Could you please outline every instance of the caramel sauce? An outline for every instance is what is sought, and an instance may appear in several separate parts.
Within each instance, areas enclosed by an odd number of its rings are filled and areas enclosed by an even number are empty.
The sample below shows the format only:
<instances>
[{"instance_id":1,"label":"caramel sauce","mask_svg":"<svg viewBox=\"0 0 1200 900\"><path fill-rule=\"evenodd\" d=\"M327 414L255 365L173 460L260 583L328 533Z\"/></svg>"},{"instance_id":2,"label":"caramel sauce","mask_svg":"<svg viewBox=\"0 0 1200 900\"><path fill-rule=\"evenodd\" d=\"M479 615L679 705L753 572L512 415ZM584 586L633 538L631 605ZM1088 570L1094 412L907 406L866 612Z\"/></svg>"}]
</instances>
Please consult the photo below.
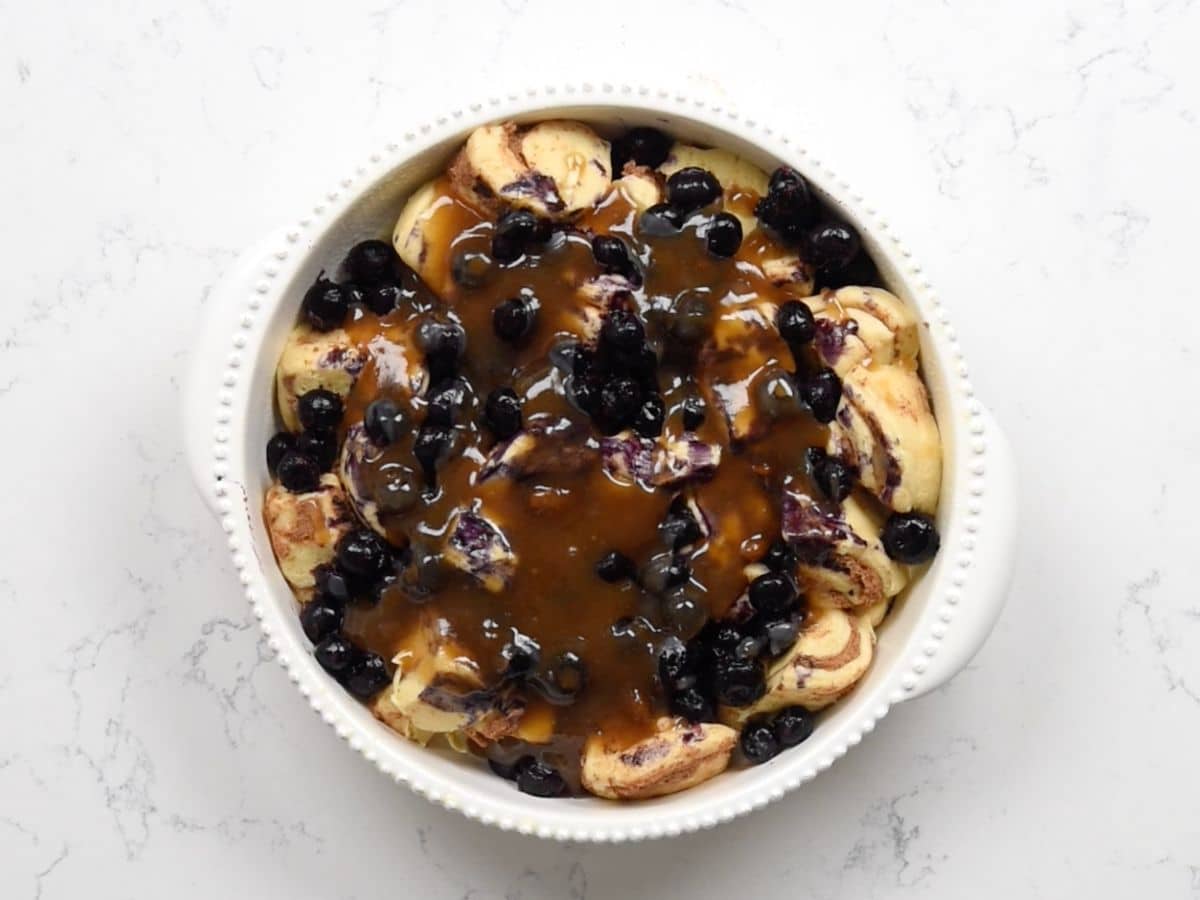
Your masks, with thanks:
<instances>
[{"instance_id":1,"label":"caramel sauce","mask_svg":"<svg viewBox=\"0 0 1200 900\"><path fill-rule=\"evenodd\" d=\"M693 572L689 587L712 619L721 617L747 586L743 566L759 558L779 530L781 488L804 475L805 448L825 445L827 432L805 412L752 428L739 440L719 405L720 396L741 398L747 421L764 419L756 400L758 384L771 369L795 370L797 363L776 332L770 307L794 296L763 277L761 260L790 254L759 230L749 234L735 260L708 255L702 234L712 210L692 216L677 236L648 238L638 232L636 211L618 189L542 248L506 267L494 266L480 286L465 289L452 278L452 259L461 252L489 253L493 221L454 196L447 181L439 184L440 205L423 230L429 245L425 278L430 287L384 318L360 311L348 328L353 340L365 346L379 341L399 347L418 376L423 375L415 331L424 317L451 317L462 324L468 336L460 371L474 389L459 416L454 448L438 469L436 489L423 494L407 511L383 516L390 541L400 548L412 541L435 547L447 536L457 510L474 509L502 530L518 561L508 588L492 593L464 572L447 576L439 590L420 603L391 588L378 606L349 610L345 631L359 643L391 660L424 617L435 610L489 687L498 684L505 664L500 649L519 632L540 644L543 671L561 652L576 652L588 668L586 686L569 705L552 705L526 688L527 711L518 738L546 746L576 748L593 736L624 746L652 732L655 719L666 712L666 700L656 678L656 650L671 629L656 599L632 582L608 584L595 574L596 562L616 549L640 565L663 549L657 530L675 496L686 493L704 513L711 535L687 555ZM595 451L519 480L501 476L480 480L480 469L495 441L480 421L486 394L498 387L513 387L522 399L525 423L535 416L576 424L596 452L600 436L589 418L566 400L563 375L549 362L550 349L565 338L587 334L578 287L600 272L589 247L591 233L619 234L635 252L646 278L631 299L661 360L657 381L668 412L664 434L680 436L684 397L697 394L707 399L708 413L696 436L721 445L722 459L713 478L667 490L619 483L605 474ZM358 423L370 401L387 394L407 412L414 434L425 413L424 384L415 395L371 358L348 400L343 428ZM492 307L515 295L529 298L538 308L535 330L516 347L502 341L492 332ZM711 338L698 346L686 344L671 331L671 311L686 297L711 309ZM372 460L366 479L372 494L396 471L421 474L407 437ZM741 212L753 209L754 196L739 190L725 201ZM632 637L614 638L612 624L628 617L638 621ZM497 751L510 755L529 744L507 741Z\"/></svg>"}]
</instances>

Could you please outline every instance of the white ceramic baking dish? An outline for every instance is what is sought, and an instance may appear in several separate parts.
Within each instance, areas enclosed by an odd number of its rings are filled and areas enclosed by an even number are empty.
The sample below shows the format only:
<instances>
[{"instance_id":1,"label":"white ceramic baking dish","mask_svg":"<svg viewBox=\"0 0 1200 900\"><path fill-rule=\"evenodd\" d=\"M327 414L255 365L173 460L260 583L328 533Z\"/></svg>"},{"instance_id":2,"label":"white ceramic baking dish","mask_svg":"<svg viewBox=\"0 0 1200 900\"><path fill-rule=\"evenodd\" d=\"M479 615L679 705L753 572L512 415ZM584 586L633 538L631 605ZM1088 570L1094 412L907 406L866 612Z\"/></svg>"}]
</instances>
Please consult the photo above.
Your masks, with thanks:
<instances>
[{"instance_id":1,"label":"white ceramic baking dish","mask_svg":"<svg viewBox=\"0 0 1200 900\"><path fill-rule=\"evenodd\" d=\"M491 98L402 134L398 140L372 154L297 221L245 252L209 296L185 395L186 442L196 482L223 527L240 581L278 660L312 706L348 743L385 773L435 802L490 825L563 840L620 841L672 835L718 824L773 801L826 769L869 732L892 705L928 692L956 674L982 645L1003 604L1015 558L1015 469L1009 445L971 388L967 367L945 310L907 251L868 204L788 136L716 103L623 85L577 84ZM633 124L655 124L687 142L729 148L769 171L782 162L793 166L857 228L889 287L920 311L923 367L944 441L945 463L938 521L942 551L882 625L873 667L855 690L825 713L811 739L760 767L733 770L679 795L625 805L593 798L543 800L523 795L470 758L418 747L386 729L318 667L299 625L294 599L275 563L260 511L267 480L264 446L273 431L273 371L286 334L295 323L302 294L322 268L332 269L352 244L363 237L388 234L407 194L442 167L472 127L495 119L533 120L550 117L578 118L610 134Z\"/></svg>"}]
</instances>

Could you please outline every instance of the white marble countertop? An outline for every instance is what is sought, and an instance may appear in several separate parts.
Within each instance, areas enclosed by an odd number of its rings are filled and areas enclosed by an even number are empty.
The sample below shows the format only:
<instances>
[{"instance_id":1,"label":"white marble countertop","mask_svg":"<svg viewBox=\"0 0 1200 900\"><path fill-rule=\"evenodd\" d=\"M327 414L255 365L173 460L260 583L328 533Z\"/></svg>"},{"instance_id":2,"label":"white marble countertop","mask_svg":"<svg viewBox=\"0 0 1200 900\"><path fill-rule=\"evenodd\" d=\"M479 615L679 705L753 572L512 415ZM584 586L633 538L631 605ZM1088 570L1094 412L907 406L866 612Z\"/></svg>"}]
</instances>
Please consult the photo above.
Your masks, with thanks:
<instances>
[{"instance_id":1,"label":"white marble countertop","mask_svg":"<svg viewBox=\"0 0 1200 900\"><path fill-rule=\"evenodd\" d=\"M0 600L0 894L7 898L140 897L847 897L1200 897L1200 594L1180 561L1197 558L1200 415L1184 387L1199 384L1200 303L1182 276L1196 239L1194 169L1200 156L1200 6L1174 0L1022 4L894 3L826 3L799 16L785 3L699 2L670 16L650 2L458 4L397 3L130 2L8 5L0 40L0 210L5 246L0 307L0 411L6 472ZM187 481L179 435L179 378L208 289L245 243L298 213L366 151L448 105L566 76L703 89L777 120L887 212L944 295L971 359L977 386L1017 443L1023 486L1022 553L1010 602L989 645L949 687L897 709L833 771L769 809L709 833L633 847L560 846L487 830L398 789L340 743L273 665L232 575L220 535Z\"/></svg>"}]
</instances>

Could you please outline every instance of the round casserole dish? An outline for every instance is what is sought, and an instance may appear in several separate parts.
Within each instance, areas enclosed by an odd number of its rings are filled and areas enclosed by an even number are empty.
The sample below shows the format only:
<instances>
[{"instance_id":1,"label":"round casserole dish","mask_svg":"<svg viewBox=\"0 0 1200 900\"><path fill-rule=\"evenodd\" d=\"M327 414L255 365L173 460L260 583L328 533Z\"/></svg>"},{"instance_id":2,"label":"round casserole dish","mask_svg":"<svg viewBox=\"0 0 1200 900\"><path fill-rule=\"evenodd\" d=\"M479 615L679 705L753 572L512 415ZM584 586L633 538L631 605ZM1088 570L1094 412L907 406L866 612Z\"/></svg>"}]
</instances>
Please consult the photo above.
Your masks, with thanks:
<instances>
[{"instance_id":1,"label":"round casserole dish","mask_svg":"<svg viewBox=\"0 0 1200 900\"><path fill-rule=\"evenodd\" d=\"M867 204L788 137L726 108L696 99L619 85L573 84L489 99L404 133L345 178L298 221L249 248L215 288L208 301L185 392L184 423L189 458L197 484L224 530L240 580L277 658L312 706L347 742L385 773L435 802L497 827L563 840L620 841L672 835L718 824L768 803L820 773L860 740L894 704L927 692L953 677L982 645L1003 604L1015 558L1015 468L1006 440L973 392L961 350L941 304L908 253ZM784 162L799 170L827 203L857 228L888 289L916 308L920 321L922 368L942 435L945 462L937 522L943 548L927 571L902 595L879 632L874 664L853 692L823 714L815 732L806 743L756 768L734 769L689 791L653 800L621 804L590 797L548 801L521 794L468 758L415 745L386 728L320 669L300 628L293 595L276 565L261 514L269 478L261 449L273 431L273 372L306 287L364 235L389 233L406 196L442 168L473 127L502 118L523 122L547 118L577 119L609 135L635 124L655 125L688 143L727 148L769 171Z\"/></svg>"}]
</instances>

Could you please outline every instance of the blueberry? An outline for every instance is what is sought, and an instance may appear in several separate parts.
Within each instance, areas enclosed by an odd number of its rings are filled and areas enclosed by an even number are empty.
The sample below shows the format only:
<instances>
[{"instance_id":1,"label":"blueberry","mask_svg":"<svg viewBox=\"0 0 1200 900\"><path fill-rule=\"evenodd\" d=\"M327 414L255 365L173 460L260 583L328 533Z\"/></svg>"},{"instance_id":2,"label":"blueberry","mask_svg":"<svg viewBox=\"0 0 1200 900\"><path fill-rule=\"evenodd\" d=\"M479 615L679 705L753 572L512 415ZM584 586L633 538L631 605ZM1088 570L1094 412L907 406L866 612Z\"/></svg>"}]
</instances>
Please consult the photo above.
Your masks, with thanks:
<instances>
[{"instance_id":1,"label":"blueberry","mask_svg":"<svg viewBox=\"0 0 1200 900\"><path fill-rule=\"evenodd\" d=\"M663 687L670 693L675 693L695 686L698 678L697 671L697 661L694 654L681 639L673 635L666 638L658 654L658 674Z\"/></svg>"},{"instance_id":2,"label":"blueberry","mask_svg":"<svg viewBox=\"0 0 1200 900\"><path fill-rule=\"evenodd\" d=\"M597 263L607 272L619 274L635 282L640 282L640 274L627 245L618 237L607 235L598 235L592 238L591 244L593 255Z\"/></svg>"},{"instance_id":3,"label":"blueberry","mask_svg":"<svg viewBox=\"0 0 1200 900\"><path fill-rule=\"evenodd\" d=\"M401 302L404 296L403 290L397 285L393 283L382 283L368 286L363 290L363 301L364 305L379 316L384 316L394 311Z\"/></svg>"},{"instance_id":4,"label":"blueberry","mask_svg":"<svg viewBox=\"0 0 1200 900\"><path fill-rule=\"evenodd\" d=\"M295 448L296 439L294 435L286 431L277 433L268 441L266 448L266 459L269 472L274 476L277 472L278 466L284 455Z\"/></svg>"},{"instance_id":5,"label":"blueberry","mask_svg":"<svg viewBox=\"0 0 1200 900\"><path fill-rule=\"evenodd\" d=\"M607 345L618 350L632 352L641 348L645 340L645 330L641 321L634 312L624 309L614 309L604 320L600 334L601 340Z\"/></svg>"},{"instance_id":6,"label":"blueberry","mask_svg":"<svg viewBox=\"0 0 1200 900\"><path fill-rule=\"evenodd\" d=\"M715 691L717 699L725 705L736 707L747 706L759 699L765 691L764 674L760 663L731 656L718 660L715 676Z\"/></svg>"},{"instance_id":7,"label":"blueberry","mask_svg":"<svg viewBox=\"0 0 1200 900\"><path fill-rule=\"evenodd\" d=\"M808 233L806 241L806 260L815 266L818 270L829 271L836 271L846 268L862 248L857 231L849 226L841 223L824 223L815 227Z\"/></svg>"},{"instance_id":8,"label":"blueberry","mask_svg":"<svg viewBox=\"0 0 1200 900\"><path fill-rule=\"evenodd\" d=\"M455 424L463 407L472 398L473 390L468 382L459 375L445 380L430 389L426 396L426 411L425 422L441 426L451 426Z\"/></svg>"},{"instance_id":9,"label":"blueberry","mask_svg":"<svg viewBox=\"0 0 1200 900\"><path fill-rule=\"evenodd\" d=\"M549 236L549 226L527 210L511 210L500 217L496 224L492 242L492 257L503 263L513 262L525 253L526 249L532 245L545 242Z\"/></svg>"},{"instance_id":10,"label":"blueberry","mask_svg":"<svg viewBox=\"0 0 1200 900\"><path fill-rule=\"evenodd\" d=\"M838 459L830 456L822 449L813 447L806 452L812 479L814 483L828 499L837 502L844 500L851 492L854 482L854 470Z\"/></svg>"},{"instance_id":11,"label":"blueberry","mask_svg":"<svg viewBox=\"0 0 1200 900\"><path fill-rule=\"evenodd\" d=\"M515 779L520 768L528 760L532 760L532 757L520 757L514 761L510 762L501 761L491 757L488 758L488 765L495 774L504 779L511 781Z\"/></svg>"},{"instance_id":12,"label":"blueberry","mask_svg":"<svg viewBox=\"0 0 1200 900\"><path fill-rule=\"evenodd\" d=\"M321 473L319 466L311 457L293 450L284 454L277 467L277 476L281 484L292 493L305 493L315 491L319 484Z\"/></svg>"},{"instance_id":13,"label":"blueberry","mask_svg":"<svg viewBox=\"0 0 1200 900\"><path fill-rule=\"evenodd\" d=\"M755 382L754 390L759 411L772 420L786 420L801 413L800 397L792 376L781 368L772 368L763 372Z\"/></svg>"},{"instance_id":14,"label":"blueberry","mask_svg":"<svg viewBox=\"0 0 1200 900\"><path fill-rule=\"evenodd\" d=\"M841 398L842 388L841 380L832 368L824 368L802 381L800 388L800 396L818 422L829 423L834 419Z\"/></svg>"},{"instance_id":15,"label":"blueberry","mask_svg":"<svg viewBox=\"0 0 1200 900\"><path fill-rule=\"evenodd\" d=\"M781 710L775 717L772 724L773 734L780 747L784 749L791 748L805 741L813 732L815 723L813 714L801 706L792 706Z\"/></svg>"},{"instance_id":16,"label":"blueberry","mask_svg":"<svg viewBox=\"0 0 1200 900\"><path fill-rule=\"evenodd\" d=\"M678 510L672 510L658 527L658 534L663 543L671 549L678 550L696 542L702 537L702 531L692 512L686 505L682 505Z\"/></svg>"},{"instance_id":17,"label":"blueberry","mask_svg":"<svg viewBox=\"0 0 1200 900\"><path fill-rule=\"evenodd\" d=\"M407 418L398 405L391 399L384 397L372 401L366 408L363 421L366 434L373 444L380 447L387 446L398 441L408 428Z\"/></svg>"},{"instance_id":18,"label":"blueberry","mask_svg":"<svg viewBox=\"0 0 1200 900\"><path fill-rule=\"evenodd\" d=\"M678 715L693 723L713 721L714 717L714 708L711 700L695 688L689 688L682 691L672 694L669 700L669 709L674 715Z\"/></svg>"},{"instance_id":19,"label":"blueberry","mask_svg":"<svg viewBox=\"0 0 1200 900\"><path fill-rule=\"evenodd\" d=\"M566 789L566 784L563 778L556 770L545 764L530 757L518 770L516 776L516 786L522 792L536 797L547 798L560 796Z\"/></svg>"},{"instance_id":20,"label":"blueberry","mask_svg":"<svg viewBox=\"0 0 1200 900\"><path fill-rule=\"evenodd\" d=\"M933 558L940 546L940 536L934 523L930 517L919 513L892 514L885 523L882 533L882 542L889 557L905 564L917 564L925 562Z\"/></svg>"},{"instance_id":21,"label":"blueberry","mask_svg":"<svg viewBox=\"0 0 1200 900\"><path fill-rule=\"evenodd\" d=\"M339 567L350 575L369 580L373 580L383 575L391 562L391 555L388 548L379 536L367 529L360 528L345 535L338 542L335 548L336 561Z\"/></svg>"},{"instance_id":22,"label":"blueberry","mask_svg":"<svg viewBox=\"0 0 1200 900\"><path fill-rule=\"evenodd\" d=\"M549 351L549 358L552 365L566 374L581 374L590 366L590 351L573 338L568 338L556 342Z\"/></svg>"},{"instance_id":23,"label":"blueberry","mask_svg":"<svg viewBox=\"0 0 1200 900\"><path fill-rule=\"evenodd\" d=\"M672 324L672 334L681 341L687 344L697 344L703 342L709 335L712 329L712 304L707 296L700 293L688 292L677 299L674 305L674 320Z\"/></svg>"},{"instance_id":24,"label":"blueberry","mask_svg":"<svg viewBox=\"0 0 1200 900\"><path fill-rule=\"evenodd\" d=\"M492 391L486 399L484 409L484 423L498 440L505 440L515 435L522 427L522 415L521 402L515 391L510 388L499 388Z\"/></svg>"},{"instance_id":25,"label":"blueberry","mask_svg":"<svg viewBox=\"0 0 1200 900\"><path fill-rule=\"evenodd\" d=\"M665 407L661 398L657 395L651 395L644 400L633 421L633 427L642 437L651 438L657 437L662 433L665 417Z\"/></svg>"},{"instance_id":26,"label":"blueberry","mask_svg":"<svg viewBox=\"0 0 1200 900\"><path fill-rule=\"evenodd\" d=\"M602 580L609 583L613 583L632 578L635 573L635 565L629 557L618 551L614 550L605 554L598 562L595 567L596 574Z\"/></svg>"},{"instance_id":27,"label":"blueberry","mask_svg":"<svg viewBox=\"0 0 1200 900\"><path fill-rule=\"evenodd\" d=\"M817 207L806 182L797 172L789 167L784 166L775 170L770 179L767 196L761 199L756 206L755 214L762 223L788 241L797 242L802 235L803 229L811 225L815 218Z\"/></svg>"},{"instance_id":28,"label":"blueberry","mask_svg":"<svg viewBox=\"0 0 1200 900\"><path fill-rule=\"evenodd\" d=\"M493 331L500 339L509 343L515 343L528 335L533 328L537 312L526 299L521 297L515 297L502 301L493 308L492 321Z\"/></svg>"},{"instance_id":29,"label":"blueberry","mask_svg":"<svg viewBox=\"0 0 1200 900\"><path fill-rule=\"evenodd\" d=\"M345 606L351 602L355 592L355 588L350 577L332 565L319 566L314 572L315 588L315 598L330 605Z\"/></svg>"},{"instance_id":30,"label":"blueberry","mask_svg":"<svg viewBox=\"0 0 1200 900\"><path fill-rule=\"evenodd\" d=\"M651 558L642 569L640 576L640 580L643 587L652 594L662 594L667 590L686 581L690 578L690 569L687 564L670 553L662 553Z\"/></svg>"},{"instance_id":31,"label":"blueberry","mask_svg":"<svg viewBox=\"0 0 1200 900\"><path fill-rule=\"evenodd\" d=\"M797 561L796 555L789 545L781 539L775 539L760 562L769 569L776 572L791 573L795 568Z\"/></svg>"},{"instance_id":32,"label":"blueberry","mask_svg":"<svg viewBox=\"0 0 1200 900\"><path fill-rule=\"evenodd\" d=\"M682 423L685 431L695 431L703 425L707 411L706 402L698 395L692 394L684 398L682 405Z\"/></svg>"},{"instance_id":33,"label":"blueberry","mask_svg":"<svg viewBox=\"0 0 1200 900\"><path fill-rule=\"evenodd\" d=\"M750 634L742 637L733 652L733 656L739 659L752 661L758 659L766 648L767 644L765 636L758 634Z\"/></svg>"},{"instance_id":34,"label":"blueberry","mask_svg":"<svg viewBox=\"0 0 1200 900\"><path fill-rule=\"evenodd\" d=\"M466 333L462 326L453 322L439 322L426 319L419 327L417 333L417 341L424 354L431 381L436 382L453 375L457 368L458 362L464 354L466 346Z\"/></svg>"},{"instance_id":35,"label":"blueberry","mask_svg":"<svg viewBox=\"0 0 1200 900\"><path fill-rule=\"evenodd\" d=\"M645 391L649 393L657 393L658 387L657 380L658 358L655 352L646 344L631 353L625 352L621 354L618 361L620 369L638 381Z\"/></svg>"},{"instance_id":36,"label":"blueberry","mask_svg":"<svg viewBox=\"0 0 1200 900\"><path fill-rule=\"evenodd\" d=\"M422 468L428 482L435 482L437 464L446 456L453 442L454 432L452 428L430 424L423 425L418 431L414 441L413 454Z\"/></svg>"},{"instance_id":37,"label":"blueberry","mask_svg":"<svg viewBox=\"0 0 1200 900\"><path fill-rule=\"evenodd\" d=\"M667 621L677 632L686 636L694 635L704 627L708 617L707 609L702 598L694 587L688 584L684 584L671 589L664 599L662 607L663 614Z\"/></svg>"},{"instance_id":38,"label":"blueberry","mask_svg":"<svg viewBox=\"0 0 1200 900\"><path fill-rule=\"evenodd\" d=\"M341 679L344 686L352 695L362 700L369 700L391 683L386 664L381 656L371 651L360 655L343 674Z\"/></svg>"},{"instance_id":39,"label":"blueberry","mask_svg":"<svg viewBox=\"0 0 1200 900\"><path fill-rule=\"evenodd\" d=\"M669 136L654 128L640 126L631 129L612 143L612 175L613 179L621 177L625 163L631 161L637 165L655 169L666 160L673 142Z\"/></svg>"},{"instance_id":40,"label":"blueberry","mask_svg":"<svg viewBox=\"0 0 1200 900\"><path fill-rule=\"evenodd\" d=\"M795 170L788 166L780 166L773 171L770 177L768 185L768 193L777 193L802 190L807 192L807 184L801 175Z\"/></svg>"},{"instance_id":41,"label":"blueberry","mask_svg":"<svg viewBox=\"0 0 1200 900\"><path fill-rule=\"evenodd\" d=\"M731 213L723 212L715 216L708 227L705 236L706 248L711 255L721 258L729 258L734 256L740 247L743 237L743 230L740 220Z\"/></svg>"},{"instance_id":42,"label":"blueberry","mask_svg":"<svg viewBox=\"0 0 1200 900\"><path fill-rule=\"evenodd\" d=\"M338 634L334 634L327 637L314 647L314 657L326 672L336 675L346 670L357 661L360 655L359 649L348 639Z\"/></svg>"},{"instance_id":43,"label":"blueberry","mask_svg":"<svg viewBox=\"0 0 1200 900\"><path fill-rule=\"evenodd\" d=\"M637 382L628 376L619 376L611 379L601 389L599 397L599 416L607 430L615 432L632 423L642 402L642 392Z\"/></svg>"},{"instance_id":44,"label":"blueberry","mask_svg":"<svg viewBox=\"0 0 1200 900\"><path fill-rule=\"evenodd\" d=\"M319 275L316 282L306 291L302 303L302 311L306 320L314 329L324 332L340 327L344 321L350 306L351 297L339 286Z\"/></svg>"},{"instance_id":45,"label":"blueberry","mask_svg":"<svg viewBox=\"0 0 1200 900\"><path fill-rule=\"evenodd\" d=\"M415 506L421 494L422 486L416 472L408 466L398 462L385 462L378 467L376 487L374 498L381 512L392 515L401 515L408 512Z\"/></svg>"},{"instance_id":46,"label":"blueberry","mask_svg":"<svg viewBox=\"0 0 1200 900\"><path fill-rule=\"evenodd\" d=\"M779 743L770 724L763 722L752 722L745 727L740 738L740 743L743 755L751 764L756 765L764 763L776 756L780 751Z\"/></svg>"},{"instance_id":47,"label":"blueberry","mask_svg":"<svg viewBox=\"0 0 1200 900\"><path fill-rule=\"evenodd\" d=\"M445 567L441 554L420 539L413 539L409 546L411 557L409 564L403 571L401 577L402 589L411 601L422 602L440 589L445 579Z\"/></svg>"},{"instance_id":48,"label":"blueberry","mask_svg":"<svg viewBox=\"0 0 1200 900\"><path fill-rule=\"evenodd\" d=\"M332 468L338 454L338 443L336 433L305 431L296 438L295 450L314 460L322 471L328 471Z\"/></svg>"},{"instance_id":49,"label":"blueberry","mask_svg":"<svg viewBox=\"0 0 1200 900\"><path fill-rule=\"evenodd\" d=\"M807 344L812 340L815 334L815 320L810 308L803 302L799 300L789 300L779 307L776 320L778 329L781 337L790 344L795 345Z\"/></svg>"},{"instance_id":50,"label":"blueberry","mask_svg":"<svg viewBox=\"0 0 1200 900\"><path fill-rule=\"evenodd\" d=\"M744 636L738 626L731 622L718 622L712 624L702 636L703 643L711 650L720 655L725 655L734 653Z\"/></svg>"},{"instance_id":51,"label":"blueberry","mask_svg":"<svg viewBox=\"0 0 1200 900\"><path fill-rule=\"evenodd\" d=\"M672 237L678 234L684 223L684 214L667 203L660 203L647 208L642 214L638 222L638 230L640 234L650 237Z\"/></svg>"},{"instance_id":52,"label":"blueberry","mask_svg":"<svg viewBox=\"0 0 1200 900\"><path fill-rule=\"evenodd\" d=\"M505 663L504 672L504 678L512 680L521 680L531 675L538 666L541 656L541 647L535 640L528 636L519 632L514 632L514 639L505 644L501 651L501 656Z\"/></svg>"},{"instance_id":53,"label":"blueberry","mask_svg":"<svg viewBox=\"0 0 1200 900\"><path fill-rule=\"evenodd\" d=\"M770 656L775 657L780 655L792 647L795 643L799 634L800 620L794 617L766 622L762 628L766 643L766 649Z\"/></svg>"},{"instance_id":54,"label":"blueberry","mask_svg":"<svg viewBox=\"0 0 1200 900\"><path fill-rule=\"evenodd\" d=\"M300 621L305 635L315 644L319 643L327 637L340 631L344 618L344 608L323 599L314 599L303 607L300 616Z\"/></svg>"},{"instance_id":55,"label":"blueberry","mask_svg":"<svg viewBox=\"0 0 1200 900\"><path fill-rule=\"evenodd\" d=\"M667 197L671 206L683 213L690 213L713 202L720 196L722 189L720 184L711 173L701 168L692 166L683 168L670 175L667 181Z\"/></svg>"},{"instance_id":56,"label":"blueberry","mask_svg":"<svg viewBox=\"0 0 1200 900\"><path fill-rule=\"evenodd\" d=\"M356 282L367 285L393 280L397 276L399 259L391 244L381 240L366 240L354 246L349 252L343 264L344 269L349 278Z\"/></svg>"},{"instance_id":57,"label":"blueberry","mask_svg":"<svg viewBox=\"0 0 1200 900\"><path fill-rule=\"evenodd\" d=\"M556 705L570 705L586 687L587 679L587 670L584 661L573 651L564 651L553 662L546 678L538 682L537 686L544 697L550 702Z\"/></svg>"},{"instance_id":58,"label":"blueberry","mask_svg":"<svg viewBox=\"0 0 1200 900\"><path fill-rule=\"evenodd\" d=\"M566 391L569 401L582 412L591 415L598 411L600 401L601 385L595 378L587 375L573 375L567 380Z\"/></svg>"},{"instance_id":59,"label":"blueberry","mask_svg":"<svg viewBox=\"0 0 1200 900\"><path fill-rule=\"evenodd\" d=\"M343 405L341 397L337 394L325 389L315 389L302 394L298 400L297 411L298 417L304 428L315 431L332 431L338 426L343 414Z\"/></svg>"},{"instance_id":60,"label":"blueberry","mask_svg":"<svg viewBox=\"0 0 1200 900\"><path fill-rule=\"evenodd\" d=\"M482 287L490 278L492 271L492 261L485 253L466 251L459 251L453 257L451 263L451 275L456 284L464 288L471 289Z\"/></svg>"},{"instance_id":61,"label":"blueberry","mask_svg":"<svg viewBox=\"0 0 1200 900\"><path fill-rule=\"evenodd\" d=\"M792 609L798 598L797 586L788 575L777 572L769 572L759 576L749 586L749 601L757 612L770 616L777 616Z\"/></svg>"},{"instance_id":62,"label":"blueberry","mask_svg":"<svg viewBox=\"0 0 1200 900\"><path fill-rule=\"evenodd\" d=\"M819 269L815 272L814 286L817 291L828 288L835 289L851 285L862 286L880 285L879 273L874 263L867 254L861 252L847 265L839 270Z\"/></svg>"}]
</instances>

